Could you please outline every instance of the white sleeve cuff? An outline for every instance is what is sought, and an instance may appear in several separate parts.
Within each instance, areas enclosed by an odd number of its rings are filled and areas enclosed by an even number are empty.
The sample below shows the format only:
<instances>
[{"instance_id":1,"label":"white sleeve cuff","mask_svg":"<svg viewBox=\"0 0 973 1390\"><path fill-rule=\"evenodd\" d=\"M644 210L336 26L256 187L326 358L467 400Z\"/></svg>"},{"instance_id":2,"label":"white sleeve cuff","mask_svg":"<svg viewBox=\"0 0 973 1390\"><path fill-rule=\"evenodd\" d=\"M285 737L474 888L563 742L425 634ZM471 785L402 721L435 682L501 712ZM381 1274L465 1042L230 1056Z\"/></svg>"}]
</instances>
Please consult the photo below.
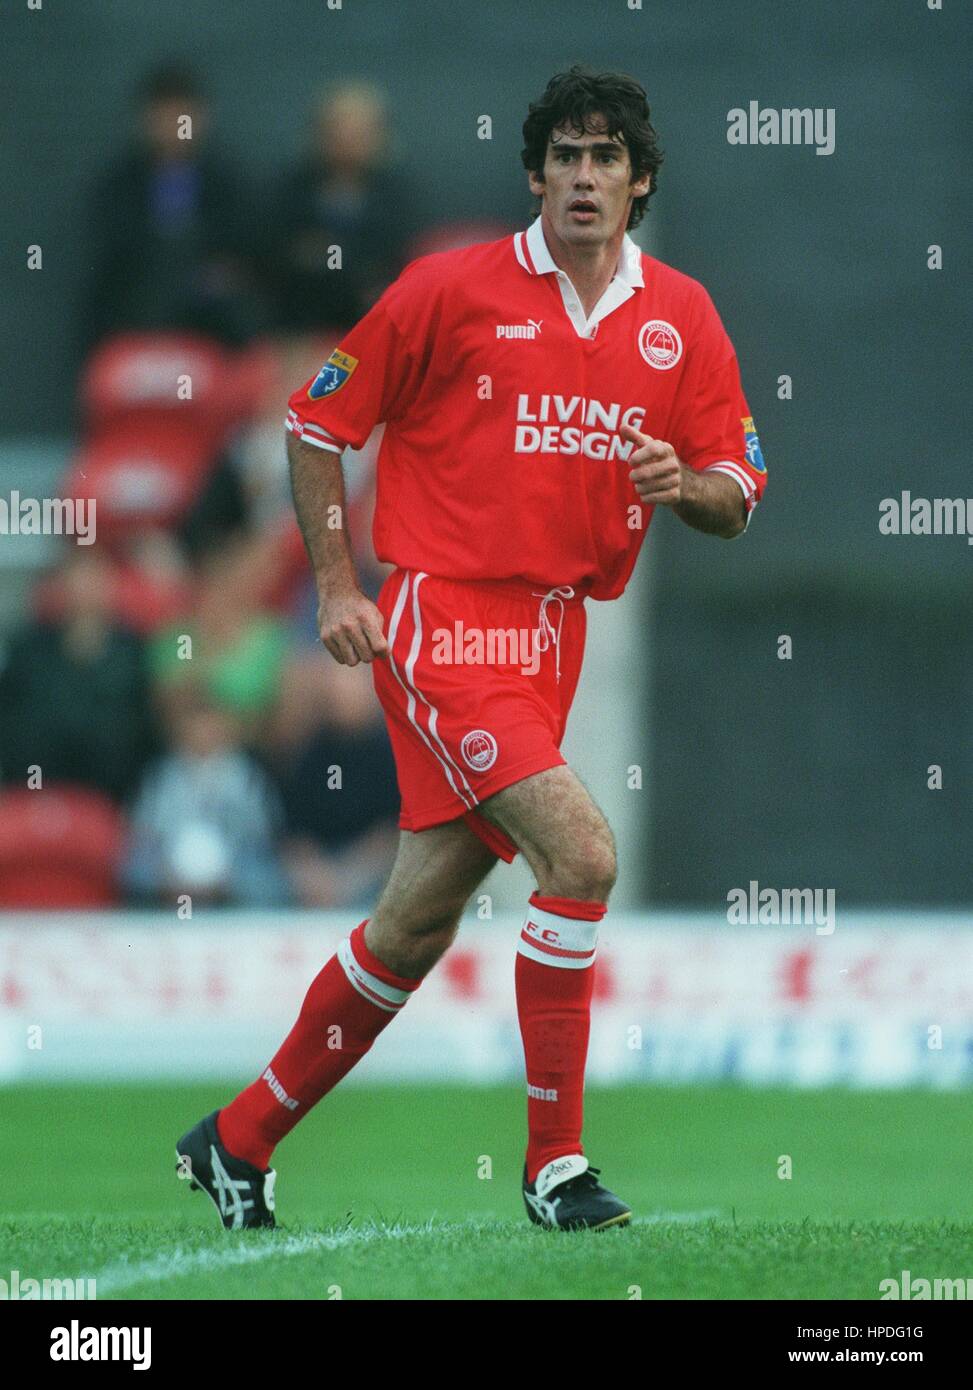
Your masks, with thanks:
<instances>
[{"instance_id":1,"label":"white sleeve cuff","mask_svg":"<svg viewBox=\"0 0 973 1390\"><path fill-rule=\"evenodd\" d=\"M302 421L292 408L288 413L284 427L303 441L316 447L341 455L346 445L331 435L321 427L309 421Z\"/></svg>"},{"instance_id":2,"label":"white sleeve cuff","mask_svg":"<svg viewBox=\"0 0 973 1390\"><path fill-rule=\"evenodd\" d=\"M717 461L701 471L718 471L734 479L740 487L744 497L746 518L744 528L740 535L744 534L748 528L752 513L758 502L756 486L743 468L734 461Z\"/></svg>"}]
</instances>

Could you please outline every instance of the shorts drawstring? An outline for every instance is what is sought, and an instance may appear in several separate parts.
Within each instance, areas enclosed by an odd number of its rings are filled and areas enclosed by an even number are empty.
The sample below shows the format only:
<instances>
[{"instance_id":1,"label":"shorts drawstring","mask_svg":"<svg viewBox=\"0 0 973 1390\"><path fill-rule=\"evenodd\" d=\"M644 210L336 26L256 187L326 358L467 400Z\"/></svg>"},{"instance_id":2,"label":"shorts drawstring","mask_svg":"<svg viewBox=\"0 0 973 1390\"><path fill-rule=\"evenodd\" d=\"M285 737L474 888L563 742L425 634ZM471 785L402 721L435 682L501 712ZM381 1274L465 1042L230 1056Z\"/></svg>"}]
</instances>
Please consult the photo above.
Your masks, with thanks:
<instances>
[{"instance_id":1,"label":"shorts drawstring","mask_svg":"<svg viewBox=\"0 0 973 1390\"><path fill-rule=\"evenodd\" d=\"M559 638L565 609L564 600L574 598L574 589L569 586L556 586L545 593L533 591L533 596L541 598L539 607L538 652L544 652L553 644L556 657L556 677L558 684L560 679L559 658ZM559 606L559 611L556 630L547 612L550 602L556 602Z\"/></svg>"}]
</instances>

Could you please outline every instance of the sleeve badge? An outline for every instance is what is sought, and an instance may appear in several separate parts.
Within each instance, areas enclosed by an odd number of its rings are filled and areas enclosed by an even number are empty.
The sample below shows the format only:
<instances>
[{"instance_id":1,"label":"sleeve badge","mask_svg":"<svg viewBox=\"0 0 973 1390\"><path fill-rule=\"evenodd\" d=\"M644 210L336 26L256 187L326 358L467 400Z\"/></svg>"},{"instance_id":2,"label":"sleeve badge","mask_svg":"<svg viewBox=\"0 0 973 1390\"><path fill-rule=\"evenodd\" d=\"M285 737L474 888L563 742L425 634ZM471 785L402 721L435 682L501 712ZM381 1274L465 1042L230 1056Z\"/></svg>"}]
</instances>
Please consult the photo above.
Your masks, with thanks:
<instances>
[{"instance_id":1,"label":"sleeve badge","mask_svg":"<svg viewBox=\"0 0 973 1390\"><path fill-rule=\"evenodd\" d=\"M308 397L313 400L321 399L337 392L345 385L359 364L359 359L336 349L326 362L308 389Z\"/></svg>"},{"instance_id":2,"label":"sleeve badge","mask_svg":"<svg viewBox=\"0 0 973 1390\"><path fill-rule=\"evenodd\" d=\"M754 425L753 417L741 417L744 434L745 455L748 465L755 471L759 473L766 473L767 469L762 454L758 437Z\"/></svg>"}]
</instances>

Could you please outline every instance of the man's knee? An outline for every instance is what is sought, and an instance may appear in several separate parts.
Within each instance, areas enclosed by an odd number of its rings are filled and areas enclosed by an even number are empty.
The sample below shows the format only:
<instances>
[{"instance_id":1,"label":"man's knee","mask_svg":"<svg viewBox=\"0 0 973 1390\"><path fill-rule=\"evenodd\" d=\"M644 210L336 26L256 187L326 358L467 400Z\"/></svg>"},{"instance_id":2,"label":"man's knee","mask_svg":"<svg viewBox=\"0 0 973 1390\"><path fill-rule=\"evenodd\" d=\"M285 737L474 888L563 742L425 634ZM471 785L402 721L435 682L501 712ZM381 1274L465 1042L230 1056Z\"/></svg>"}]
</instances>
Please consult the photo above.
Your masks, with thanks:
<instances>
[{"instance_id":1,"label":"man's knee","mask_svg":"<svg viewBox=\"0 0 973 1390\"><path fill-rule=\"evenodd\" d=\"M383 963L400 975L409 978L421 978L430 971L452 944L457 932L460 914L440 911L417 915L382 909L381 904L366 926L365 939L368 946Z\"/></svg>"},{"instance_id":2,"label":"man's knee","mask_svg":"<svg viewBox=\"0 0 973 1390\"><path fill-rule=\"evenodd\" d=\"M529 862L543 895L568 897L588 901L606 902L618 875L613 835L608 823L580 781L569 767L559 765L510 786L489 799L480 810L514 840Z\"/></svg>"},{"instance_id":3,"label":"man's knee","mask_svg":"<svg viewBox=\"0 0 973 1390\"><path fill-rule=\"evenodd\" d=\"M605 826L602 832L578 836L577 843L560 846L552 862L538 877L541 894L574 898L582 901L607 902L617 878L617 859L611 831Z\"/></svg>"},{"instance_id":4,"label":"man's knee","mask_svg":"<svg viewBox=\"0 0 973 1390\"><path fill-rule=\"evenodd\" d=\"M439 957L452 943L458 930L467 898L445 897L435 901L397 901L392 897L380 901L370 922L370 936L397 949L424 956Z\"/></svg>"}]
</instances>

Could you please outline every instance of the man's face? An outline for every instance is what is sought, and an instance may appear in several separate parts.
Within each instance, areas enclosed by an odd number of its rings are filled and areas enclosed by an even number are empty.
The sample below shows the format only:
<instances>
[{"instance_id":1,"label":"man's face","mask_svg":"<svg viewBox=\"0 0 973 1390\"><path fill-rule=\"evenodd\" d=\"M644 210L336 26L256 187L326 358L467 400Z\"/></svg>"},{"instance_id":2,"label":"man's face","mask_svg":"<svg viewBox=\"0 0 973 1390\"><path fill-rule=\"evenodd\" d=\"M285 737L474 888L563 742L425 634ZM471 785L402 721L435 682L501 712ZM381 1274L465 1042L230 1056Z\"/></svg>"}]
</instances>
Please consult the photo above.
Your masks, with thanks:
<instances>
[{"instance_id":1,"label":"man's face","mask_svg":"<svg viewBox=\"0 0 973 1390\"><path fill-rule=\"evenodd\" d=\"M597 116L588 122L590 128L580 135L569 128L558 127L551 131L541 179L532 171L529 176L531 193L543 199L543 210L557 236L565 243L580 246L594 246L608 241L627 224L632 199L649 191L649 175L633 180L630 158L624 141L608 137L603 119Z\"/></svg>"}]
</instances>

